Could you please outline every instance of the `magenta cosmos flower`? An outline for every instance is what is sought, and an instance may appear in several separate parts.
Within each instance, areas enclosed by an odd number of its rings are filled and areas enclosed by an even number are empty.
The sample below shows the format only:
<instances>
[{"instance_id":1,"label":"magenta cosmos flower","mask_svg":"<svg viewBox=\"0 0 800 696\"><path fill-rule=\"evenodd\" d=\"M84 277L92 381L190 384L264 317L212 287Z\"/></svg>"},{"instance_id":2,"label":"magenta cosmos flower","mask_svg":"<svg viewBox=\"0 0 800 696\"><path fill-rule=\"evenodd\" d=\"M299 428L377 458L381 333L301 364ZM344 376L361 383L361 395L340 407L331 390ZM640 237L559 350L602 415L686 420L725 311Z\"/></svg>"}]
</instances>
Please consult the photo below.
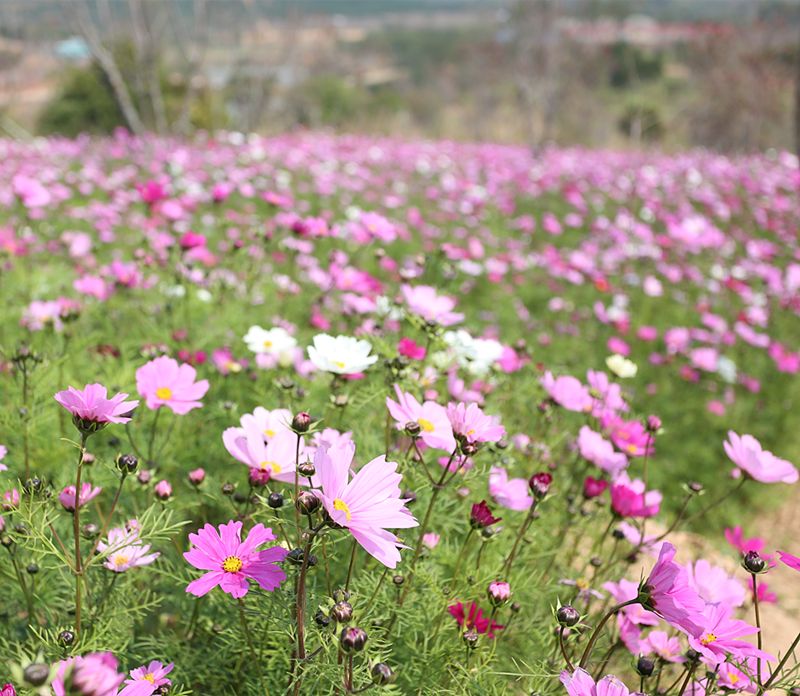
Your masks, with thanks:
<instances>
[{"instance_id":1,"label":"magenta cosmos flower","mask_svg":"<svg viewBox=\"0 0 800 696\"><path fill-rule=\"evenodd\" d=\"M485 634L491 638L495 638L495 631L503 630L504 626L496 622L489 616L485 616L474 600L465 613L465 603L459 602L448 607L448 611L454 618L460 627L467 629L474 629L481 634Z\"/></svg>"},{"instance_id":2,"label":"magenta cosmos flower","mask_svg":"<svg viewBox=\"0 0 800 696\"><path fill-rule=\"evenodd\" d=\"M639 479L630 480L626 472L622 472L613 482L610 489L611 503L613 511L621 517L636 517L645 518L652 517L658 514L663 495L658 491L646 491L644 482Z\"/></svg>"},{"instance_id":3,"label":"magenta cosmos flower","mask_svg":"<svg viewBox=\"0 0 800 696\"><path fill-rule=\"evenodd\" d=\"M705 608L705 602L689 584L685 568L674 562L675 548L671 543L663 542L658 559L649 576L641 585L639 596L645 608L656 613L669 623L691 633L701 630L699 623L703 620L702 613Z\"/></svg>"},{"instance_id":4,"label":"magenta cosmos flower","mask_svg":"<svg viewBox=\"0 0 800 696\"><path fill-rule=\"evenodd\" d=\"M248 578L255 580L262 589L273 592L286 578L285 572L277 565L286 557L288 551L278 546L257 550L262 544L276 539L270 528L266 528L260 523L254 526L242 542L242 521L231 521L216 528L208 523L195 534L189 534L189 539L193 547L183 555L187 562L199 569L207 571L201 578L193 581L187 586L186 591L198 597L203 596L216 586L236 598L244 597L249 589Z\"/></svg>"},{"instance_id":5,"label":"magenta cosmos flower","mask_svg":"<svg viewBox=\"0 0 800 696\"><path fill-rule=\"evenodd\" d=\"M196 369L189 364L181 364L167 356L161 356L145 364L136 371L137 390L145 399L147 407L153 410L166 406L178 415L183 415L194 409L202 406L201 400L210 387L207 380L196 381Z\"/></svg>"},{"instance_id":6,"label":"magenta cosmos flower","mask_svg":"<svg viewBox=\"0 0 800 696\"><path fill-rule=\"evenodd\" d=\"M451 403L447 405L447 415L450 421L454 435L461 441L471 444L489 442L498 442L505 434L505 428L501 425L498 417L486 415L477 404L473 403L468 404L462 403L455 404Z\"/></svg>"},{"instance_id":7,"label":"magenta cosmos flower","mask_svg":"<svg viewBox=\"0 0 800 696\"><path fill-rule=\"evenodd\" d=\"M794 465L787 461L777 457L770 452L763 449L759 441L749 434L740 436L733 431L729 431L728 440L723 443L725 451L730 459L737 467L735 475L742 471L755 480L764 483L794 483L798 481L798 472Z\"/></svg>"},{"instance_id":8,"label":"magenta cosmos flower","mask_svg":"<svg viewBox=\"0 0 800 696\"><path fill-rule=\"evenodd\" d=\"M76 427L83 432L93 432L101 429L109 423L126 423L132 420L128 416L139 404L139 400L127 401L128 393L118 393L109 400L106 388L99 384L95 383L86 385L83 390L78 390L71 386L67 390L59 392L54 395L55 400L71 413Z\"/></svg>"},{"instance_id":9,"label":"magenta cosmos flower","mask_svg":"<svg viewBox=\"0 0 800 696\"><path fill-rule=\"evenodd\" d=\"M148 665L144 665L130 671L130 678L125 680L126 686L120 691L119 696L151 696L158 691L163 686L167 686L171 684L171 680L165 677L173 670L174 664L164 665L159 661L151 661Z\"/></svg>"},{"instance_id":10,"label":"magenta cosmos flower","mask_svg":"<svg viewBox=\"0 0 800 696\"><path fill-rule=\"evenodd\" d=\"M455 449L455 440L446 409L439 404L432 401L426 401L420 404L414 396L401 390L398 385L393 385L398 401L394 401L390 398L386 397L386 405L392 417L396 422L398 429L402 430L410 423L417 423L420 428L419 437L427 446L451 452Z\"/></svg>"},{"instance_id":11,"label":"magenta cosmos flower","mask_svg":"<svg viewBox=\"0 0 800 696\"><path fill-rule=\"evenodd\" d=\"M387 462L385 456L380 456L365 464L351 480L350 472L355 450L354 444L350 443L340 448L332 449L318 448L315 454L314 463L321 485L321 490L315 491L333 522L348 529L359 544L372 556L389 568L395 568L400 559L398 538L386 529L415 527L419 524L406 507L407 499L401 498L399 484L402 477L396 471L397 463Z\"/></svg>"},{"instance_id":12,"label":"magenta cosmos flower","mask_svg":"<svg viewBox=\"0 0 800 696\"><path fill-rule=\"evenodd\" d=\"M795 556L787 552L783 551L778 551L778 556L780 561L787 566L793 570L800 571L800 557Z\"/></svg>"},{"instance_id":13,"label":"magenta cosmos flower","mask_svg":"<svg viewBox=\"0 0 800 696\"><path fill-rule=\"evenodd\" d=\"M631 692L618 678L612 675L606 675L596 683L589 673L578 667L572 674L566 671L561 672L560 680L570 696L628 696Z\"/></svg>"},{"instance_id":14,"label":"magenta cosmos flower","mask_svg":"<svg viewBox=\"0 0 800 696\"><path fill-rule=\"evenodd\" d=\"M110 652L103 653L93 653L68 659L60 662L54 679L51 686L55 696L66 696L70 694L90 694L94 696L117 696L119 687L126 676L117 672L118 661Z\"/></svg>"},{"instance_id":15,"label":"magenta cosmos flower","mask_svg":"<svg viewBox=\"0 0 800 696\"><path fill-rule=\"evenodd\" d=\"M76 493L76 489L75 485L70 485L63 489L58 498L65 510L70 511L75 511ZM81 485L81 490L78 501L80 507L84 506L102 491L102 487L93 487L91 483L86 482Z\"/></svg>"}]
</instances>

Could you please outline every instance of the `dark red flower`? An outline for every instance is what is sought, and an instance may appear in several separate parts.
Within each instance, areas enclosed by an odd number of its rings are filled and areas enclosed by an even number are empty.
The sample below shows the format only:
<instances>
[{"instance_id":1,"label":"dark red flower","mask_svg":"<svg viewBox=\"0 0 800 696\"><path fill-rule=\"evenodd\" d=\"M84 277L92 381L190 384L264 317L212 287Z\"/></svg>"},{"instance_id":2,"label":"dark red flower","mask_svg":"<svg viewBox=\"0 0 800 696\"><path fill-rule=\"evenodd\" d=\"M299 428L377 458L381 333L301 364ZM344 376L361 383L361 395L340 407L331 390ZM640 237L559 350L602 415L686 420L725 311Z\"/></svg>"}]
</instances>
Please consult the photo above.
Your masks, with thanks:
<instances>
[{"instance_id":1,"label":"dark red flower","mask_svg":"<svg viewBox=\"0 0 800 696\"><path fill-rule=\"evenodd\" d=\"M461 601L448 607L448 611L455 619L460 627L467 629L474 629L479 633L486 634L491 638L495 638L495 631L503 630L504 626L497 623L488 616L485 616L474 600L469 606L468 614L465 615L464 605Z\"/></svg>"},{"instance_id":2,"label":"dark red flower","mask_svg":"<svg viewBox=\"0 0 800 696\"><path fill-rule=\"evenodd\" d=\"M493 516L491 510L484 499L478 503L474 503L471 508L470 519L470 523L472 527L477 529L481 528L485 528L500 521L503 518L497 518Z\"/></svg>"}]
</instances>

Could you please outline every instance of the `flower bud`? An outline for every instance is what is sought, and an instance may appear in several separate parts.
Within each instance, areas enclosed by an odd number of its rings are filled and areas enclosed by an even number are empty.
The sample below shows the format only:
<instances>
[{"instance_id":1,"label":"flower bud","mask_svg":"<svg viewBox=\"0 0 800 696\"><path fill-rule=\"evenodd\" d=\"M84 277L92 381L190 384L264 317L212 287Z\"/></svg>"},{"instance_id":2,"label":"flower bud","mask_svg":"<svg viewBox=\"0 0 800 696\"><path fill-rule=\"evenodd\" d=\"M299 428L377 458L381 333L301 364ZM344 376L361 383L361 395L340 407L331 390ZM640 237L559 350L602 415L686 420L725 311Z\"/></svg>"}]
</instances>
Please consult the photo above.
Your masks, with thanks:
<instances>
[{"instance_id":1,"label":"flower bud","mask_svg":"<svg viewBox=\"0 0 800 696\"><path fill-rule=\"evenodd\" d=\"M273 509L277 509L281 508L284 504L284 496L279 492L271 492L267 499L267 503L269 507Z\"/></svg>"},{"instance_id":2,"label":"flower bud","mask_svg":"<svg viewBox=\"0 0 800 696\"><path fill-rule=\"evenodd\" d=\"M752 574L756 574L764 572L767 567L766 561L755 551L749 551L742 557L742 567L748 572Z\"/></svg>"},{"instance_id":3,"label":"flower bud","mask_svg":"<svg viewBox=\"0 0 800 696\"><path fill-rule=\"evenodd\" d=\"M470 515L470 524L473 529L481 529L489 526L501 520L503 518L495 518L492 513L485 500L483 500L472 505Z\"/></svg>"},{"instance_id":4,"label":"flower bud","mask_svg":"<svg viewBox=\"0 0 800 696\"><path fill-rule=\"evenodd\" d=\"M188 478L191 484L195 486L198 486L202 484L205 478L206 474L205 470L202 468L196 468L198 469L191 470L188 474Z\"/></svg>"},{"instance_id":5,"label":"flower bud","mask_svg":"<svg viewBox=\"0 0 800 696\"><path fill-rule=\"evenodd\" d=\"M534 498L538 501L543 499L547 494L553 479L552 475L547 472L538 472L529 479L529 487Z\"/></svg>"},{"instance_id":6,"label":"flower bud","mask_svg":"<svg viewBox=\"0 0 800 696\"><path fill-rule=\"evenodd\" d=\"M479 638L479 634L474 628L470 628L462 634L462 639L469 649L474 649L477 645Z\"/></svg>"},{"instance_id":7,"label":"flower bud","mask_svg":"<svg viewBox=\"0 0 800 696\"><path fill-rule=\"evenodd\" d=\"M405 580L405 576L404 576L400 574L397 574L393 575L392 580L393 584L398 587L404 584Z\"/></svg>"},{"instance_id":8,"label":"flower bud","mask_svg":"<svg viewBox=\"0 0 800 696\"><path fill-rule=\"evenodd\" d=\"M23 489L26 493L30 495L34 495L40 493L44 486L44 482L38 477L34 477L27 479L23 485Z\"/></svg>"},{"instance_id":9,"label":"flower bud","mask_svg":"<svg viewBox=\"0 0 800 696\"><path fill-rule=\"evenodd\" d=\"M249 470L248 479L251 485L255 488L261 488L267 485L271 478L271 474L269 470L256 467L250 467Z\"/></svg>"},{"instance_id":10,"label":"flower bud","mask_svg":"<svg viewBox=\"0 0 800 696\"><path fill-rule=\"evenodd\" d=\"M299 412L294 417L291 424L292 430L296 433L304 433L308 431L311 425L312 421L310 414L306 412Z\"/></svg>"},{"instance_id":11,"label":"flower bud","mask_svg":"<svg viewBox=\"0 0 800 696\"><path fill-rule=\"evenodd\" d=\"M349 398L347 394L339 394L331 396L331 401L333 405L338 408L345 408L349 402Z\"/></svg>"},{"instance_id":12,"label":"flower bud","mask_svg":"<svg viewBox=\"0 0 800 696\"><path fill-rule=\"evenodd\" d=\"M404 429L405 433L411 437L418 437L421 431L421 427L419 423L415 421L410 421L405 424Z\"/></svg>"},{"instance_id":13,"label":"flower bud","mask_svg":"<svg viewBox=\"0 0 800 696\"><path fill-rule=\"evenodd\" d=\"M0 539L0 545L7 549L11 548L13 545L13 541L11 537L7 535L3 535Z\"/></svg>"},{"instance_id":14,"label":"flower bud","mask_svg":"<svg viewBox=\"0 0 800 696\"><path fill-rule=\"evenodd\" d=\"M394 682L396 678L396 675L389 665L385 663L376 663L371 670L371 674L373 683L378 686L382 686L390 684Z\"/></svg>"},{"instance_id":15,"label":"flower bud","mask_svg":"<svg viewBox=\"0 0 800 696\"><path fill-rule=\"evenodd\" d=\"M171 485L168 481L162 479L155 485L154 490L156 497L163 501L168 500L172 495L173 491Z\"/></svg>"},{"instance_id":16,"label":"flower bud","mask_svg":"<svg viewBox=\"0 0 800 696\"><path fill-rule=\"evenodd\" d=\"M295 502L295 506L301 513L310 515L317 511L321 504L320 499L313 493L309 491L302 491L299 495Z\"/></svg>"},{"instance_id":17,"label":"flower bud","mask_svg":"<svg viewBox=\"0 0 800 696\"><path fill-rule=\"evenodd\" d=\"M655 662L650 658L646 656L639 656L636 666L636 670L639 675L643 677L648 677L653 674L655 667Z\"/></svg>"},{"instance_id":18,"label":"flower bud","mask_svg":"<svg viewBox=\"0 0 800 696\"><path fill-rule=\"evenodd\" d=\"M503 581L494 581L489 584L487 591L489 599L493 605L498 606L502 605L510 599L511 594L510 583Z\"/></svg>"},{"instance_id":19,"label":"flower bud","mask_svg":"<svg viewBox=\"0 0 800 696\"><path fill-rule=\"evenodd\" d=\"M342 649L345 653L360 652L364 647L368 639L367 633L363 629L356 627L344 627L340 635L340 644Z\"/></svg>"},{"instance_id":20,"label":"flower bud","mask_svg":"<svg viewBox=\"0 0 800 696\"><path fill-rule=\"evenodd\" d=\"M30 575L37 575L40 569L38 565L39 564L33 563L29 563L26 568L26 572Z\"/></svg>"},{"instance_id":21,"label":"flower bud","mask_svg":"<svg viewBox=\"0 0 800 696\"><path fill-rule=\"evenodd\" d=\"M649 415L646 420L646 429L651 433L656 433L661 429L662 425L662 421L658 416L654 415Z\"/></svg>"},{"instance_id":22,"label":"flower bud","mask_svg":"<svg viewBox=\"0 0 800 696\"><path fill-rule=\"evenodd\" d=\"M100 530L97 524L91 523L87 523L82 526L81 530L81 534L84 538L89 539L94 539L100 534Z\"/></svg>"},{"instance_id":23,"label":"flower bud","mask_svg":"<svg viewBox=\"0 0 800 696\"><path fill-rule=\"evenodd\" d=\"M478 451L479 447L476 443L463 443L461 446L461 452L466 456L471 456L475 455Z\"/></svg>"},{"instance_id":24,"label":"flower bud","mask_svg":"<svg viewBox=\"0 0 800 696\"><path fill-rule=\"evenodd\" d=\"M303 462L305 463L300 463L297 467L298 474L303 477L310 478L314 476L316 472L315 465L311 462Z\"/></svg>"},{"instance_id":25,"label":"flower bud","mask_svg":"<svg viewBox=\"0 0 800 696\"><path fill-rule=\"evenodd\" d=\"M235 485L230 482L225 482L221 487L221 493L225 496L232 496L235 491Z\"/></svg>"},{"instance_id":26,"label":"flower bud","mask_svg":"<svg viewBox=\"0 0 800 696\"><path fill-rule=\"evenodd\" d=\"M699 482L691 482L687 485L690 491L695 494L699 494L703 492L704 488L703 484Z\"/></svg>"},{"instance_id":27,"label":"flower bud","mask_svg":"<svg viewBox=\"0 0 800 696\"><path fill-rule=\"evenodd\" d=\"M556 616L558 622L561 626L569 628L575 626L580 620L580 614L575 608L570 605L563 605L557 609Z\"/></svg>"},{"instance_id":28,"label":"flower bud","mask_svg":"<svg viewBox=\"0 0 800 696\"><path fill-rule=\"evenodd\" d=\"M123 475L127 475L135 473L137 471L139 463L137 457L132 454L119 454L115 460L116 466Z\"/></svg>"},{"instance_id":29,"label":"flower bud","mask_svg":"<svg viewBox=\"0 0 800 696\"><path fill-rule=\"evenodd\" d=\"M340 601L333 606L330 613L333 619L340 623L346 623L351 620L353 613L352 605L346 601Z\"/></svg>"},{"instance_id":30,"label":"flower bud","mask_svg":"<svg viewBox=\"0 0 800 696\"><path fill-rule=\"evenodd\" d=\"M75 634L70 630L62 630L58 635L58 640L61 645L65 647L71 646L74 642L75 638Z\"/></svg>"},{"instance_id":31,"label":"flower bud","mask_svg":"<svg viewBox=\"0 0 800 696\"><path fill-rule=\"evenodd\" d=\"M325 628L329 626L332 620L332 619L321 610L318 610L314 616L314 620L316 624L319 628Z\"/></svg>"},{"instance_id":32,"label":"flower bud","mask_svg":"<svg viewBox=\"0 0 800 696\"><path fill-rule=\"evenodd\" d=\"M50 673L50 665L39 663L34 663L29 665L24 669L23 674L24 681L31 686L36 687L44 685L48 680Z\"/></svg>"},{"instance_id":33,"label":"flower bud","mask_svg":"<svg viewBox=\"0 0 800 696\"><path fill-rule=\"evenodd\" d=\"M152 473L148 470L141 470L136 477L140 484L145 485L149 484L152 479Z\"/></svg>"}]
</instances>

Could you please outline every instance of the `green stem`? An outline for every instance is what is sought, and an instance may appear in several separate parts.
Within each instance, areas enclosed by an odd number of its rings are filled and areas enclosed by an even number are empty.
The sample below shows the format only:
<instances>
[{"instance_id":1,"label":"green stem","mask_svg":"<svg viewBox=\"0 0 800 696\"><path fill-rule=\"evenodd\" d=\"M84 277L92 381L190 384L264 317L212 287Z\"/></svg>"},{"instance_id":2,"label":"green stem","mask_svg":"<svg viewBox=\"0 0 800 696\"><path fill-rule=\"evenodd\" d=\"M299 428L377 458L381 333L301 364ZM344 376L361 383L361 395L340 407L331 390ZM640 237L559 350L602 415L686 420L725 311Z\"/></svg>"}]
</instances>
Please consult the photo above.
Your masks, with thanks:
<instances>
[{"instance_id":1,"label":"green stem","mask_svg":"<svg viewBox=\"0 0 800 696\"><path fill-rule=\"evenodd\" d=\"M75 630L76 636L80 633L81 627L81 585L83 570L80 543L80 500L82 469L86 448L86 443L88 439L88 434L81 432L81 442L79 450L75 490L75 508L73 514L74 552L75 586Z\"/></svg>"},{"instance_id":2,"label":"green stem","mask_svg":"<svg viewBox=\"0 0 800 696\"><path fill-rule=\"evenodd\" d=\"M757 634L757 646L760 652L762 649L762 636L759 605L758 596L757 577L757 573L751 573L754 608L756 625L759 630ZM757 674L757 682L760 686L762 682L761 667L761 659L759 656L756 660Z\"/></svg>"},{"instance_id":3,"label":"green stem","mask_svg":"<svg viewBox=\"0 0 800 696\"><path fill-rule=\"evenodd\" d=\"M757 696L760 696L769 689L796 648L800 642L800 632L798 634L781 660L773 671L771 676L764 685L760 687Z\"/></svg>"},{"instance_id":4,"label":"green stem","mask_svg":"<svg viewBox=\"0 0 800 696\"><path fill-rule=\"evenodd\" d=\"M158 423L162 407L159 407L156 411L152 425L148 443L147 454L147 465L149 466L152 461L154 446Z\"/></svg>"},{"instance_id":5,"label":"green stem","mask_svg":"<svg viewBox=\"0 0 800 696\"><path fill-rule=\"evenodd\" d=\"M349 591L350 583L352 574L354 567L356 555L357 547L357 543L354 538L353 541L348 570L346 579L345 588L345 592Z\"/></svg>"},{"instance_id":6,"label":"green stem","mask_svg":"<svg viewBox=\"0 0 800 696\"><path fill-rule=\"evenodd\" d=\"M620 603L612 607L603 617L594 630L581 658L579 665L581 668L585 668L594 646L602 629L609 619L624 607L634 604L639 603L639 597Z\"/></svg>"}]
</instances>

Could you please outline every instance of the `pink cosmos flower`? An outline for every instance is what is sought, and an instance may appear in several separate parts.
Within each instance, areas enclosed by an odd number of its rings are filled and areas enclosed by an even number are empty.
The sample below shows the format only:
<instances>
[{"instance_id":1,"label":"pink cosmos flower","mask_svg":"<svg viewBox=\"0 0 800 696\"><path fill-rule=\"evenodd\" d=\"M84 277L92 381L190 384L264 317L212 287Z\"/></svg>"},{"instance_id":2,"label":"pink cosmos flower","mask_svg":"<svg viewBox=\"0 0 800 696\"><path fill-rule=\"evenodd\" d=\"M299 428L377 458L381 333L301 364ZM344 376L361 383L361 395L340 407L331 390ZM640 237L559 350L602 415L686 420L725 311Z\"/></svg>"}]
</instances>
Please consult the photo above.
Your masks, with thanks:
<instances>
[{"instance_id":1,"label":"pink cosmos flower","mask_svg":"<svg viewBox=\"0 0 800 696\"><path fill-rule=\"evenodd\" d=\"M560 680L570 696L629 696L630 691L618 678L612 675L606 675L596 683L589 673L579 667L571 674L567 671L563 671L560 676Z\"/></svg>"},{"instance_id":2,"label":"pink cosmos flower","mask_svg":"<svg viewBox=\"0 0 800 696\"><path fill-rule=\"evenodd\" d=\"M247 421L247 428L232 427L225 430L222 436L225 447L231 456L268 478L289 483L295 480L297 436L289 430L281 430L266 443L256 421ZM304 448L301 441L301 463L304 459Z\"/></svg>"},{"instance_id":3,"label":"pink cosmos flower","mask_svg":"<svg viewBox=\"0 0 800 696\"><path fill-rule=\"evenodd\" d=\"M615 417L604 419L603 426L607 430L612 441L616 447L630 457L651 456L655 450L652 435L641 422L634 420L628 421Z\"/></svg>"},{"instance_id":4,"label":"pink cosmos flower","mask_svg":"<svg viewBox=\"0 0 800 696\"><path fill-rule=\"evenodd\" d=\"M425 347L416 343L413 339L405 337L400 339L397 346L399 354L413 360L424 360L427 352Z\"/></svg>"},{"instance_id":5,"label":"pink cosmos flower","mask_svg":"<svg viewBox=\"0 0 800 696\"><path fill-rule=\"evenodd\" d=\"M731 576L721 567L712 565L706 559L699 559L694 563L685 565L688 583L700 596L706 603L714 605L723 604L733 607L741 607L747 596L747 590L736 577Z\"/></svg>"},{"instance_id":6,"label":"pink cosmos flower","mask_svg":"<svg viewBox=\"0 0 800 696\"><path fill-rule=\"evenodd\" d=\"M779 482L791 484L797 482L799 477L797 469L789 462L777 457L767 450L763 450L761 445L757 439L748 434L740 436L733 431L729 431L728 438L723 444L726 453L733 463L738 467L733 474L738 477L740 469L755 480L764 483L775 483Z\"/></svg>"},{"instance_id":7,"label":"pink cosmos flower","mask_svg":"<svg viewBox=\"0 0 800 696\"><path fill-rule=\"evenodd\" d=\"M419 438L429 447L452 452L456 445L452 427L448 418L448 412L444 407L433 401L426 401L420 404L412 394L404 392L395 383L394 387L398 402L386 397L386 405L399 430L404 429L408 423L417 423L420 427Z\"/></svg>"},{"instance_id":8,"label":"pink cosmos flower","mask_svg":"<svg viewBox=\"0 0 800 696\"><path fill-rule=\"evenodd\" d=\"M744 537L741 526L736 526L732 528L726 528L724 532L726 541L735 549L744 554L751 551L761 552L765 546L765 542L763 539L756 537L749 539Z\"/></svg>"},{"instance_id":9,"label":"pink cosmos flower","mask_svg":"<svg viewBox=\"0 0 800 696\"><path fill-rule=\"evenodd\" d=\"M732 608L723 604L718 605L708 605L703 613L692 618L697 622L697 627L689 632L685 627L681 627L689 636L690 646L700 653L711 662L716 664L726 661L729 655L737 660L752 657L769 660L775 658L741 638L758 633L760 629L743 621L731 618Z\"/></svg>"},{"instance_id":10,"label":"pink cosmos flower","mask_svg":"<svg viewBox=\"0 0 800 696\"><path fill-rule=\"evenodd\" d=\"M440 540L440 535L432 532L427 532L429 533L424 534L422 539L423 545L427 548L432 550L439 544Z\"/></svg>"},{"instance_id":11,"label":"pink cosmos flower","mask_svg":"<svg viewBox=\"0 0 800 696\"><path fill-rule=\"evenodd\" d=\"M13 685L9 683L5 683L0 690L0 696L17 696L17 693Z\"/></svg>"},{"instance_id":12,"label":"pink cosmos flower","mask_svg":"<svg viewBox=\"0 0 800 696\"><path fill-rule=\"evenodd\" d=\"M776 594L771 591L768 586L768 583L762 581L757 584L757 599L760 604L764 604L768 603L773 604L777 603L778 598ZM751 602L754 598L751 587L750 587L750 594Z\"/></svg>"},{"instance_id":13,"label":"pink cosmos flower","mask_svg":"<svg viewBox=\"0 0 800 696\"><path fill-rule=\"evenodd\" d=\"M314 491L321 500L328 514L335 523L350 530L356 541L372 556L389 568L395 568L400 559L397 537L386 529L415 527L419 524L406 507L407 499L401 498L399 483L402 477L396 472L397 463L387 462L385 456L380 456L365 464L351 480L350 473L356 446L352 444L345 447L327 450L320 446L315 453L314 464L321 483L320 490Z\"/></svg>"},{"instance_id":14,"label":"pink cosmos flower","mask_svg":"<svg viewBox=\"0 0 800 696\"><path fill-rule=\"evenodd\" d=\"M87 694L94 696L117 696L119 687L126 676L117 672L118 661L110 652L104 653L93 653L64 660L58 664L56 675L51 685L53 692L55 696L67 696L74 693ZM68 693L66 689L68 684L72 685Z\"/></svg>"},{"instance_id":15,"label":"pink cosmos flower","mask_svg":"<svg viewBox=\"0 0 800 696\"><path fill-rule=\"evenodd\" d=\"M456 307L456 301L449 297L437 294L436 288L424 285L414 287L407 285L402 285L401 290L404 299L410 310L414 313L429 321L433 321L443 326L450 326L463 321L465 315L451 311Z\"/></svg>"},{"instance_id":16,"label":"pink cosmos flower","mask_svg":"<svg viewBox=\"0 0 800 696\"><path fill-rule=\"evenodd\" d=\"M528 480L523 478L508 479L508 472L503 467L492 467L489 474L488 487L490 494L498 504L513 510L528 510L534 501L529 490Z\"/></svg>"},{"instance_id":17,"label":"pink cosmos flower","mask_svg":"<svg viewBox=\"0 0 800 696\"><path fill-rule=\"evenodd\" d=\"M160 556L159 552L149 553L151 548L150 544L142 544L139 535L139 525L137 521L131 519L126 528L111 528L108 533L107 542L98 542L98 551L108 554L104 563L105 567L113 572L122 573L134 568L151 564Z\"/></svg>"},{"instance_id":18,"label":"pink cosmos flower","mask_svg":"<svg viewBox=\"0 0 800 696\"><path fill-rule=\"evenodd\" d=\"M622 472L615 480L610 487L611 505L615 513L622 517L652 517L658 514L663 495L657 490L645 491L645 483L639 479L630 480L626 472Z\"/></svg>"},{"instance_id":19,"label":"pink cosmos flower","mask_svg":"<svg viewBox=\"0 0 800 696\"><path fill-rule=\"evenodd\" d=\"M466 629L474 629L481 634L485 634L490 638L495 638L495 632L504 628L488 616L485 616L474 600L470 605L467 613L465 613L463 603L459 602L448 607L448 611L454 618L459 626Z\"/></svg>"},{"instance_id":20,"label":"pink cosmos flower","mask_svg":"<svg viewBox=\"0 0 800 696\"><path fill-rule=\"evenodd\" d=\"M505 428L501 425L498 417L486 415L477 404L472 403L467 406L464 402L456 404L450 403L447 407L447 415L450 421L453 432L457 439L470 443L497 442L505 435Z\"/></svg>"},{"instance_id":21,"label":"pink cosmos flower","mask_svg":"<svg viewBox=\"0 0 800 696\"><path fill-rule=\"evenodd\" d=\"M165 676L173 670L174 664L164 665L159 661L152 661L148 665L144 665L130 671L130 678L125 680L126 686L120 691L119 696L151 696L161 689L159 687L171 685L171 680Z\"/></svg>"},{"instance_id":22,"label":"pink cosmos flower","mask_svg":"<svg viewBox=\"0 0 800 696\"><path fill-rule=\"evenodd\" d=\"M67 390L59 392L54 396L55 400L71 413L76 426L83 430L97 430L109 423L128 423L131 419L126 416L138 406L139 400L127 401L128 393L119 393L108 400L106 387L95 383L86 385L83 390L78 390L71 386Z\"/></svg>"},{"instance_id":23,"label":"pink cosmos flower","mask_svg":"<svg viewBox=\"0 0 800 696\"><path fill-rule=\"evenodd\" d=\"M658 559L649 576L641 587L640 596L644 596L643 606L659 615L671 624L685 631L700 631L697 621L703 621L702 613L705 608L705 602L689 585L685 569L674 562L675 546L665 541L661 548Z\"/></svg>"},{"instance_id":24,"label":"pink cosmos flower","mask_svg":"<svg viewBox=\"0 0 800 696\"><path fill-rule=\"evenodd\" d=\"M643 654L655 654L660 658L668 662L677 663L682 663L686 661L682 644L678 637L672 637L664 631L656 630L652 630L640 643L640 649Z\"/></svg>"},{"instance_id":25,"label":"pink cosmos flower","mask_svg":"<svg viewBox=\"0 0 800 696\"><path fill-rule=\"evenodd\" d=\"M76 490L75 485L70 485L63 489L58 498L65 510L70 511L75 511L75 506ZM102 487L93 487L91 483L85 482L81 486L81 491L78 503L80 507L84 506L102 491Z\"/></svg>"},{"instance_id":26,"label":"pink cosmos flower","mask_svg":"<svg viewBox=\"0 0 800 696\"><path fill-rule=\"evenodd\" d=\"M792 569L800 572L800 557L795 556L787 552L783 551L778 551L778 556L780 561L787 566Z\"/></svg>"},{"instance_id":27,"label":"pink cosmos flower","mask_svg":"<svg viewBox=\"0 0 800 696\"><path fill-rule=\"evenodd\" d=\"M548 370L540 380L543 387L554 402L568 410L578 412L588 412L592 410L593 400L588 389L576 378L572 376L561 376L556 378Z\"/></svg>"},{"instance_id":28,"label":"pink cosmos flower","mask_svg":"<svg viewBox=\"0 0 800 696\"><path fill-rule=\"evenodd\" d=\"M627 468L628 460L625 454L615 451L613 445L596 432L587 426L582 426L577 440L578 448L582 457L610 474L615 476Z\"/></svg>"},{"instance_id":29,"label":"pink cosmos flower","mask_svg":"<svg viewBox=\"0 0 800 696\"><path fill-rule=\"evenodd\" d=\"M280 434L288 434L296 439L296 434L291 430L292 414L288 409L278 409L268 410L260 406L255 408L252 414L244 414L239 421L244 429L249 430L252 428L261 433L264 440L268 441Z\"/></svg>"},{"instance_id":30,"label":"pink cosmos flower","mask_svg":"<svg viewBox=\"0 0 800 696\"><path fill-rule=\"evenodd\" d=\"M201 400L208 390L209 384L207 380L196 381L196 369L189 364L180 364L175 360L167 356L160 356L137 369L136 373L137 391L145 398L147 407L154 411L165 405L177 415L183 415L194 409L202 406Z\"/></svg>"},{"instance_id":31,"label":"pink cosmos flower","mask_svg":"<svg viewBox=\"0 0 800 696\"><path fill-rule=\"evenodd\" d=\"M187 586L186 591L198 597L203 596L218 585L222 590L236 598L244 597L249 590L248 578L255 580L262 589L273 592L287 577L278 564L284 560L288 551L279 546L273 546L264 550L255 550L264 543L277 539L270 529L259 523L254 526L242 542L241 535L243 526L241 521L231 521L216 528L209 524L188 536L193 547L182 555L194 567L208 572Z\"/></svg>"},{"instance_id":32,"label":"pink cosmos flower","mask_svg":"<svg viewBox=\"0 0 800 696\"><path fill-rule=\"evenodd\" d=\"M5 511L10 511L15 509L19 506L20 498L19 491L15 488L13 488L4 492L2 498L2 509Z\"/></svg>"},{"instance_id":33,"label":"pink cosmos flower","mask_svg":"<svg viewBox=\"0 0 800 696\"><path fill-rule=\"evenodd\" d=\"M639 585L632 581L623 578L616 582L607 582L603 584L603 589L609 592L616 603L621 603L632 600L638 597L639 593ZM640 604L630 604L620 611L619 616L623 616L632 623L639 626L655 626L659 624L659 617L654 613L646 609Z\"/></svg>"}]
</instances>

